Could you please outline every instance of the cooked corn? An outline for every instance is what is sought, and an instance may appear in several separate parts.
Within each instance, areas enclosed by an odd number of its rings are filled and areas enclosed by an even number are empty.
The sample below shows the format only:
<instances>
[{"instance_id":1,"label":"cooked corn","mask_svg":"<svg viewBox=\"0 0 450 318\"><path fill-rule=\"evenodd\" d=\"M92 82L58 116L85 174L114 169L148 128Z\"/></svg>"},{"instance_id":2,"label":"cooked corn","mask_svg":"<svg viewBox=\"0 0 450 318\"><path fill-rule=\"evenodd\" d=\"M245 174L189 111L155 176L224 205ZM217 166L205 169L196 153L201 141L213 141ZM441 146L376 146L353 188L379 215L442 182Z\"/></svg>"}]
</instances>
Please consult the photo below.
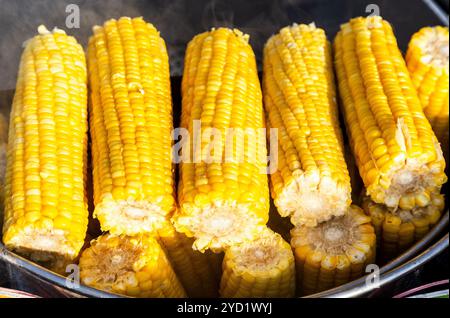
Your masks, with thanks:
<instances>
[{"instance_id":1,"label":"cooked corn","mask_svg":"<svg viewBox=\"0 0 450 318\"><path fill-rule=\"evenodd\" d=\"M343 110L354 155L368 194L376 203L383 203L392 208L412 209L416 206L424 206L430 203L430 194L439 190L441 186L447 179L444 173L445 164L439 144L422 110L421 104L410 78L390 24L379 17L356 18L343 25L335 40L335 63Z\"/></svg>"},{"instance_id":2,"label":"cooked corn","mask_svg":"<svg viewBox=\"0 0 450 318\"><path fill-rule=\"evenodd\" d=\"M219 28L195 36L187 47L182 85L182 108L181 127L187 129L191 135L191 149L195 148L195 133L200 134L201 141L197 147L190 162L182 161L180 165L179 200L180 208L174 220L178 230L196 238L194 245L197 250L213 249L219 250L253 237L258 233L259 227L267 222L269 206L269 196L267 175L265 174L266 162L252 155L256 152L266 156L266 136L263 130L264 122L261 93L254 54L248 42L248 37L237 30ZM221 133L219 138L214 138L212 161L208 160L204 150L211 146L209 133L214 129ZM242 145L237 138L243 135L236 132L238 137L231 136L228 127L251 132ZM196 132L196 120L200 120L201 128ZM234 160L228 156L231 149ZM233 147L227 142L233 140Z\"/></svg>"},{"instance_id":3,"label":"cooked corn","mask_svg":"<svg viewBox=\"0 0 450 318\"><path fill-rule=\"evenodd\" d=\"M169 297L173 298L186 297L185 292L170 264L163 250L155 238L144 235L139 235L134 237L122 236L114 236L106 234L91 242L91 246L83 252L79 262L81 283L106 291L134 297Z\"/></svg>"},{"instance_id":4,"label":"cooked corn","mask_svg":"<svg viewBox=\"0 0 450 318\"><path fill-rule=\"evenodd\" d=\"M301 295L307 295L335 287L358 278L364 274L367 265L374 263L376 240L374 229L370 222L370 217L366 216L360 208L352 205L344 216L336 217L313 228L303 226L294 228L291 232L291 244L293 248L296 262L297 280L298 289Z\"/></svg>"},{"instance_id":5,"label":"cooked corn","mask_svg":"<svg viewBox=\"0 0 450 318\"><path fill-rule=\"evenodd\" d=\"M192 246L194 239L186 237L184 234L176 232L172 224L167 222L163 228L158 233L161 244L165 249L175 272L186 291L189 297L217 297L220 275L219 277L221 262L221 254L216 254L209 251L203 253L193 250Z\"/></svg>"},{"instance_id":6,"label":"cooked corn","mask_svg":"<svg viewBox=\"0 0 450 318\"><path fill-rule=\"evenodd\" d=\"M73 37L66 35L64 31L57 29L50 32L43 26L39 26L39 34L28 41L21 58L15 94L10 117L9 138L5 187L5 212L3 228L3 241L7 247L59 272L64 272L66 264L76 258L83 244L88 222L87 198L85 190L86 178L87 143L87 80L84 53L82 48Z\"/></svg>"},{"instance_id":7,"label":"cooked corn","mask_svg":"<svg viewBox=\"0 0 450 318\"><path fill-rule=\"evenodd\" d=\"M406 59L408 69L414 86L417 90L420 99L426 116L430 122L444 152L448 154L449 132L449 32L448 27L437 27L425 27L413 35L409 44Z\"/></svg>"},{"instance_id":8,"label":"cooked corn","mask_svg":"<svg viewBox=\"0 0 450 318\"><path fill-rule=\"evenodd\" d=\"M430 206L422 208L415 208L411 210L406 210L398 209L394 211L381 204L376 204L366 196L363 201L363 207L366 214L370 216L377 236L378 254L381 261L388 261L397 256L410 247L428 233L432 226L438 222L445 205L443 194L432 194Z\"/></svg>"},{"instance_id":9,"label":"cooked corn","mask_svg":"<svg viewBox=\"0 0 450 318\"><path fill-rule=\"evenodd\" d=\"M330 45L323 30L312 25L295 25L283 28L280 32L269 39L264 49L264 77L263 81L264 103L267 114L267 123L270 128L277 128L279 136L278 159L278 170L271 175L271 194L281 216L291 216L291 222L295 225L304 225L313 226L334 216L342 215L351 203L351 191L350 180L344 156L342 136L339 125Z\"/></svg>"},{"instance_id":10,"label":"cooked corn","mask_svg":"<svg viewBox=\"0 0 450 318\"><path fill-rule=\"evenodd\" d=\"M175 209L173 173L171 155L172 108L168 57L165 43L154 26L146 22L141 18L124 18L108 20L102 27L94 27L94 35L89 39L88 58L91 92L90 115L90 125L92 145L95 215L100 221L102 230L117 234L134 235L140 233L152 232L161 227L166 219Z\"/></svg>"},{"instance_id":11,"label":"cooked corn","mask_svg":"<svg viewBox=\"0 0 450 318\"><path fill-rule=\"evenodd\" d=\"M241 244L231 247L225 252L225 256L223 262L223 273L220 286L220 293L221 297L247 298L254 297L293 297L295 293L295 265L292 251L288 243L278 234L266 228L260 233L258 238L252 241L247 241Z\"/></svg>"}]
</instances>

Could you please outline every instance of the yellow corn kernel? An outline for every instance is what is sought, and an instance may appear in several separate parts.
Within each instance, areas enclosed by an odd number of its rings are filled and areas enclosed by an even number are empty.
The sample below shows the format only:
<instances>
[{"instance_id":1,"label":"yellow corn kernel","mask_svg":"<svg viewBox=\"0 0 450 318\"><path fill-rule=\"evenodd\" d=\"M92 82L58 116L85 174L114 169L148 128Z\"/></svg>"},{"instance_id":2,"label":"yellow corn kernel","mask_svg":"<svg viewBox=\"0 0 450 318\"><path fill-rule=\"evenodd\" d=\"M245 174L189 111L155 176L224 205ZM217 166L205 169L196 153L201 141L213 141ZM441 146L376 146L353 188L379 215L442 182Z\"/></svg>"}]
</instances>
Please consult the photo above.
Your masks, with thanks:
<instances>
[{"instance_id":1,"label":"yellow corn kernel","mask_svg":"<svg viewBox=\"0 0 450 318\"><path fill-rule=\"evenodd\" d=\"M195 238L194 247L202 251L208 248L219 251L231 245L253 238L267 221L269 209L269 193L265 158L267 154L262 102L262 98L254 54L248 42L248 37L237 30L218 28L195 36L189 43L186 51L184 72L182 82L182 104L181 127L190 132L190 161L182 161L180 165L180 177L178 196L180 207L173 219L177 230ZM214 139L209 138L214 131ZM260 154L264 154L263 161Z\"/></svg>"},{"instance_id":2,"label":"yellow corn kernel","mask_svg":"<svg viewBox=\"0 0 450 318\"><path fill-rule=\"evenodd\" d=\"M355 18L343 25L335 40L335 63L342 107L353 152L368 194L375 202L384 204L392 208L408 209L418 201L421 205L428 204L422 200L433 192L438 192L441 186L448 179L444 172L445 164L440 146L423 112L419 98L410 77L390 24L378 17ZM402 200L407 194L412 197Z\"/></svg>"},{"instance_id":3,"label":"yellow corn kernel","mask_svg":"<svg viewBox=\"0 0 450 318\"><path fill-rule=\"evenodd\" d=\"M298 289L301 295L308 295L338 286L364 275L366 266L373 263L375 259L375 251L376 239L374 229L370 224L370 218L364 215L363 211L357 206L351 205L344 216L334 217L330 220L319 224L314 228L303 226L294 228L291 232L291 245L294 250L296 263L297 281Z\"/></svg>"},{"instance_id":4,"label":"yellow corn kernel","mask_svg":"<svg viewBox=\"0 0 450 318\"><path fill-rule=\"evenodd\" d=\"M133 235L141 233L153 232L162 226L166 218L172 214L175 209L174 188L171 154L172 108L168 57L165 44L155 27L141 19L123 17L117 20L113 19L108 21L101 27L93 27L94 35L89 39L88 55L90 84L91 88L90 123L92 146L95 216L99 219L102 230L117 234Z\"/></svg>"},{"instance_id":5,"label":"yellow corn kernel","mask_svg":"<svg viewBox=\"0 0 450 318\"><path fill-rule=\"evenodd\" d=\"M5 182L5 210L3 228L3 241L7 247L58 272L64 273L66 264L72 262L77 256L84 243L88 220L87 198L85 191L87 151L87 76L85 59L83 49L73 37L66 35L64 31L55 28L51 33L43 25L38 28L39 34L28 41L21 58L16 89L10 116L9 139L7 151L7 164ZM43 213L51 209L53 213Z\"/></svg>"},{"instance_id":6,"label":"yellow corn kernel","mask_svg":"<svg viewBox=\"0 0 450 318\"><path fill-rule=\"evenodd\" d=\"M292 251L288 243L278 234L266 228L260 232L258 239L251 241L247 241L226 250L223 262L223 273L220 285L220 293L221 297L245 298L254 297L293 297L295 292L295 266Z\"/></svg>"},{"instance_id":7,"label":"yellow corn kernel","mask_svg":"<svg viewBox=\"0 0 450 318\"><path fill-rule=\"evenodd\" d=\"M81 282L89 286L106 291L134 297L153 298L161 298L166 297L175 298L186 297L186 294L162 248L155 239L146 235L140 235L132 237L124 236L114 236L110 234L106 234L91 242L90 247L83 251L79 262Z\"/></svg>"},{"instance_id":8,"label":"yellow corn kernel","mask_svg":"<svg viewBox=\"0 0 450 318\"><path fill-rule=\"evenodd\" d=\"M281 29L281 31L269 39L264 48L264 65L263 93L268 127L278 129L279 140L278 155L278 169L271 177L271 193L279 212L283 217L290 216L292 224L314 226L335 216L342 215L351 203L351 191L350 178L344 156L343 142L339 124L330 45L323 30L312 25L294 25Z\"/></svg>"}]
</instances>

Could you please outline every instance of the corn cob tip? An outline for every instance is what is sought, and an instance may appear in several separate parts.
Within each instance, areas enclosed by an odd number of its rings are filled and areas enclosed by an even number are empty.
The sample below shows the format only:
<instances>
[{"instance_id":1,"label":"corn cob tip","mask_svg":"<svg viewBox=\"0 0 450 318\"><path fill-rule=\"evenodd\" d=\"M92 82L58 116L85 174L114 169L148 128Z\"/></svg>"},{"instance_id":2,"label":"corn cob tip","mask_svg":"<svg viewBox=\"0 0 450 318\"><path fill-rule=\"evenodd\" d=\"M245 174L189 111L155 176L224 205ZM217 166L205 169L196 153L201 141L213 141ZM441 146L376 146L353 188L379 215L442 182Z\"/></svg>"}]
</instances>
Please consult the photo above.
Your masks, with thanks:
<instances>
[{"instance_id":1,"label":"corn cob tip","mask_svg":"<svg viewBox=\"0 0 450 318\"><path fill-rule=\"evenodd\" d=\"M448 28L439 26L434 27L427 27L423 28L413 36L409 44L409 48L411 49L420 51L420 61L425 64L429 64L438 68L448 69L449 65L449 37Z\"/></svg>"},{"instance_id":2,"label":"corn cob tip","mask_svg":"<svg viewBox=\"0 0 450 318\"><path fill-rule=\"evenodd\" d=\"M55 27L51 30L53 31L49 31L45 25L39 25L37 29L38 33L41 35L45 35L54 33L65 34L67 33L63 30L57 27Z\"/></svg>"}]
</instances>

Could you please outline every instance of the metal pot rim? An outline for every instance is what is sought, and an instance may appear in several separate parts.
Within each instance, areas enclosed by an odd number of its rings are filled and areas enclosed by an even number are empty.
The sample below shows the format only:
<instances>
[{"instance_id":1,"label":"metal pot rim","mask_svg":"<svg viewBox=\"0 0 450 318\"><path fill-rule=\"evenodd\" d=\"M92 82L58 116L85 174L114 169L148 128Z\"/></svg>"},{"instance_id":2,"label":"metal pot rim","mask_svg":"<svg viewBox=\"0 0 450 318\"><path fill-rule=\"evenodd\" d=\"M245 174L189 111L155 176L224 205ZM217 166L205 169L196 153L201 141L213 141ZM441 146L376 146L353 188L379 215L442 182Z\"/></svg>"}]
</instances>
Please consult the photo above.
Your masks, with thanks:
<instances>
[{"instance_id":1,"label":"metal pot rim","mask_svg":"<svg viewBox=\"0 0 450 318\"><path fill-rule=\"evenodd\" d=\"M388 283L395 279L399 278L421 265L425 263L448 247L449 243L448 233L432 246L428 248L427 247L435 241L448 225L449 221L449 210L441 218L441 219L428 234L405 252L387 264L380 268L380 287ZM102 298L121 297L125 296L99 290L83 285L72 287L68 279L28 260L6 249L4 245L0 242L0 258L12 265L22 269L38 279L55 285L79 296L98 297ZM357 297L369 292L373 289L365 283L366 276L332 289L319 293L307 297Z\"/></svg>"}]
</instances>

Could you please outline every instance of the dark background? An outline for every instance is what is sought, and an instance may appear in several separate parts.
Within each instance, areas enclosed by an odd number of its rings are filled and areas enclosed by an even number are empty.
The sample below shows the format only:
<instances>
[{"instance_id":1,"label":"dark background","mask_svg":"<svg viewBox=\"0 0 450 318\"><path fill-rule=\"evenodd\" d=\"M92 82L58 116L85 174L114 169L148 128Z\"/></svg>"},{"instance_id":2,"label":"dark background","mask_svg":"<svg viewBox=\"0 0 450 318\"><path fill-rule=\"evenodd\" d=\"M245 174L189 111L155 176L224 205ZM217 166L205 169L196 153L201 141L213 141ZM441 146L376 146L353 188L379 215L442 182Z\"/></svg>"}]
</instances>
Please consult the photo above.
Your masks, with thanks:
<instances>
[{"instance_id":1,"label":"dark background","mask_svg":"<svg viewBox=\"0 0 450 318\"><path fill-rule=\"evenodd\" d=\"M215 26L227 26L239 28L250 35L250 40L259 61L263 45L268 37L282 27L294 22L301 23L314 22L327 31L328 37L332 40L341 24L352 17L366 15L366 6L373 3L379 6L381 15L393 24L401 48L405 49L410 36L423 26L442 23L421 0L337 0L333 1L315 0L170 0L0 0L0 90L14 89L17 69L23 42L36 34L37 25L44 24L50 29L56 26L75 36L85 48L93 25L102 24L105 20L122 16L143 16L145 20L154 24L160 31L167 43L171 59L172 75L181 75L181 67L185 46L194 35ZM80 29L67 29L65 25L66 15L66 6L72 3L80 7Z\"/></svg>"}]
</instances>

